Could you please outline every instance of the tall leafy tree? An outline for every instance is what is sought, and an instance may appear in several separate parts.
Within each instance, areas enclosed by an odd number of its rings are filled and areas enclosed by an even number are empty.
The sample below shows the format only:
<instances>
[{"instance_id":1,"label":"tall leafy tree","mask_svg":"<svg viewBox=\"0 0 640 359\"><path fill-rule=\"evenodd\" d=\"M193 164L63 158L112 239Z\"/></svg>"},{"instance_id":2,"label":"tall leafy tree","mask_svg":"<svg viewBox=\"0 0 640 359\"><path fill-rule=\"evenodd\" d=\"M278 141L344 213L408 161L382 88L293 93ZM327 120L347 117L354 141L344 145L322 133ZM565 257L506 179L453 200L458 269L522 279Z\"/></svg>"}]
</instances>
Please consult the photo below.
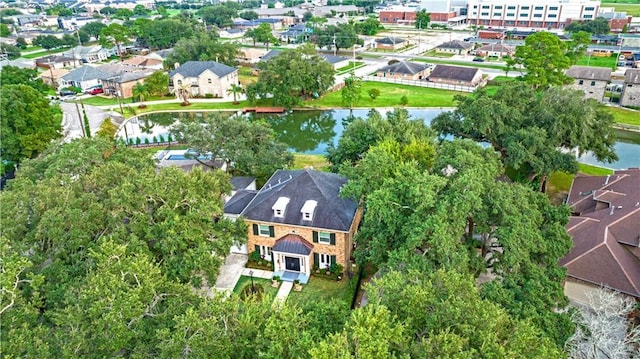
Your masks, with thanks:
<instances>
[{"instance_id":1,"label":"tall leafy tree","mask_svg":"<svg viewBox=\"0 0 640 359\"><path fill-rule=\"evenodd\" d=\"M188 61L214 61L234 67L237 62L236 56L238 51L238 45L233 43L225 42L221 42L217 34L213 33L198 33L194 36L190 38L184 38L178 41L174 47L174 51L169 55L165 62L170 68L176 63L182 64Z\"/></svg>"},{"instance_id":2,"label":"tall leafy tree","mask_svg":"<svg viewBox=\"0 0 640 359\"><path fill-rule=\"evenodd\" d=\"M52 140L62 137L61 116L59 108L51 107L47 98L31 86L22 84L3 85L0 100L0 119L1 127L0 154L3 160L19 163L23 159L34 158L49 146Z\"/></svg>"},{"instance_id":3,"label":"tall leafy tree","mask_svg":"<svg viewBox=\"0 0 640 359\"><path fill-rule=\"evenodd\" d=\"M526 82L536 88L546 88L552 86L568 84L572 80L563 73L571 65L571 61L567 55L567 44L561 40L558 36L552 33L544 31L540 31L528 36L525 40L525 44L517 47L513 58L507 60L507 66L514 69L520 65L526 72L523 76Z\"/></svg>"},{"instance_id":4,"label":"tall leafy tree","mask_svg":"<svg viewBox=\"0 0 640 359\"><path fill-rule=\"evenodd\" d=\"M169 80L168 74L164 70L159 70L154 72L149 76L145 80L145 85L150 94L154 96L159 96L163 95L168 92Z\"/></svg>"},{"instance_id":5,"label":"tall leafy tree","mask_svg":"<svg viewBox=\"0 0 640 359\"><path fill-rule=\"evenodd\" d=\"M353 72L349 77L345 78L345 83L341 91L342 99L343 104L347 105L351 108L353 108L354 104L358 102L361 97L361 88L362 82L360 78L356 77Z\"/></svg>"},{"instance_id":6,"label":"tall leafy tree","mask_svg":"<svg viewBox=\"0 0 640 359\"><path fill-rule=\"evenodd\" d=\"M253 176L264 182L277 169L286 167L292 163L292 156L288 153L285 145L276 141L275 136L271 128L260 122L254 122L242 117L224 115L220 114L212 114L201 121L183 122L175 126L173 130L176 139L186 144L195 151L191 156L197 158L205 155L213 159L222 160L230 173L235 174Z\"/></svg>"},{"instance_id":7,"label":"tall leafy tree","mask_svg":"<svg viewBox=\"0 0 640 359\"><path fill-rule=\"evenodd\" d=\"M207 6L200 9L199 13L202 18L206 23L211 25L215 25L220 28L230 27L233 23L233 18L238 16L238 7L234 6L237 4L228 4L219 4L211 6Z\"/></svg>"},{"instance_id":8,"label":"tall leafy tree","mask_svg":"<svg viewBox=\"0 0 640 359\"><path fill-rule=\"evenodd\" d=\"M575 155L565 150L574 149L580 154L591 150L600 161L612 161L617 159L613 146L615 139L611 125L614 119L599 103L583 98L582 93L568 89L556 88L548 89L539 93L525 84L515 84L502 87L494 96L481 92L477 96L457 97L458 107L455 111L441 114L433 120L432 127L443 134L447 134L489 143L500 155L505 166L516 171L513 180L536 180L543 191L547 174L553 171L577 172L577 165Z\"/></svg>"},{"instance_id":9,"label":"tall leafy tree","mask_svg":"<svg viewBox=\"0 0 640 359\"><path fill-rule=\"evenodd\" d=\"M416 13L416 16L414 22L416 30L417 29L427 29L430 22L431 22L430 16L429 12L428 14L424 8Z\"/></svg>"},{"instance_id":10,"label":"tall leafy tree","mask_svg":"<svg viewBox=\"0 0 640 359\"><path fill-rule=\"evenodd\" d=\"M274 105L291 108L301 103L303 99L322 95L332 86L334 81L333 68L328 62L319 56L312 45L304 45L295 49L285 50L268 61L258 63L259 74L258 81L247 86L247 96L250 101L254 101L260 98L270 98Z\"/></svg>"},{"instance_id":11,"label":"tall leafy tree","mask_svg":"<svg viewBox=\"0 0 640 359\"><path fill-rule=\"evenodd\" d=\"M324 47L338 51L341 49L349 48L360 41L353 25L348 23L342 23L344 24L326 26L324 29L316 29L314 32L314 36L316 45L321 48Z\"/></svg>"},{"instance_id":12,"label":"tall leafy tree","mask_svg":"<svg viewBox=\"0 0 640 359\"><path fill-rule=\"evenodd\" d=\"M580 31L571 33L571 39L568 44L567 55L571 62L574 66L580 58L586 53L588 46L591 42L591 37L589 33L584 31Z\"/></svg>"},{"instance_id":13,"label":"tall leafy tree","mask_svg":"<svg viewBox=\"0 0 640 359\"><path fill-rule=\"evenodd\" d=\"M122 50L122 45L129 43L131 34L129 29L117 23L113 23L102 29L99 37L100 43L104 46L114 46L117 48L118 56L122 59L124 58L124 54Z\"/></svg>"},{"instance_id":14,"label":"tall leafy tree","mask_svg":"<svg viewBox=\"0 0 640 359\"><path fill-rule=\"evenodd\" d=\"M564 29L569 32L575 32L584 31L591 34L608 34L610 31L609 21L603 17L598 17L593 20L588 20L580 22L577 21L573 22Z\"/></svg>"},{"instance_id":15,"label":"tall leafy tree","mask_svg":"<svg viewBox=\"0 0 640 359\"><path fill-rule=\"evenodd\" d=\"M278 39L273 35L273 31L270 25L266 23L261 23L258 27L248 30L245 34L245 36L252 39L254 44L257 42L263 43L266 47L267 50L269 50L269 44L278 44Z\"/></svg>"},{"instance_id":16,"label":"tall leafy tree","mask_svg":"<svg viewBox=\"0 0 640 359\"><path fill-rule=\"evenodd\" d=\"M42 79L38 78L38 71L35 69L21 68L9 65L3 67L0 73L0 84L5 85L20 84L27 85L44 94L49 88L46 84L43 83Z\"/></svg>"},{"instance_id":17,"label":"tall leafy tree","mask_svg":"<svg viewBox=\"0 0 640 359\"><path fill-rule=\"evenodd\" d=\"M355 29L358 34L370 36L374 35L384 29L384 28L376 17L370 16L362 22L358 22L354 24Z\"/></svg>"},{"instance_id":18,"label":"tall leafy tree","mask_svg":"<svg viewBox=\"0 0 640 359\"><path fill-rule=\"evenodd\" d=\"M102 29L106 27L106 25L101 22L97 21L93 21L88 23L80 28L81 31L83 31L92 37L99 38L99 37L101 33Z\"/></svg>"}]
</instances>

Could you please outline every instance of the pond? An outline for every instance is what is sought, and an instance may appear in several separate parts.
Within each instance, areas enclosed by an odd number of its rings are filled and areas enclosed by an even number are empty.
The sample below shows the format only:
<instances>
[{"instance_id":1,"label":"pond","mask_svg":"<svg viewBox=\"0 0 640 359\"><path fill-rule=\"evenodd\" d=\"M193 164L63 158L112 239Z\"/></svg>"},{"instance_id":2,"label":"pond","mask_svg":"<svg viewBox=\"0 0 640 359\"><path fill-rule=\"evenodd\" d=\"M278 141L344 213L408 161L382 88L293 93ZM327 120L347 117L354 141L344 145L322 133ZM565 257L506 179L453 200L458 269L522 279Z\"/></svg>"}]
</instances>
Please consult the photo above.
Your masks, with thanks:
<instances>
[{"instance_id":1,"label":"pond","mask_svg":"<svg viewBox=\"0 0 640 359\"><path fill-rule=\"evenodd\" d=\"M250 115L262 119L271 125L280 141L289 145L293 152L309 154L324 154L329 144L336 144L342 134L344 127L343 122L351 117L366 117L369 109L356 109L352 111L345 109L337 110L299 111L281 115ZM141 143L152 142L154 137L161 142L169 137L169 128L175 122L185 118L194 119L208 114L200 112L167 112L140 116L127 123L124 128L128 130L126 135L134 144L137 137ZM578 158L579 162L616 169L621 169L633 167L640 167L640 134L624 131L615 131L618 139L615 145L616 152L621 159L613 163L609 164L597 162L592 154L586 154ZM408 109L409 115L413 118L422 118L428 125L438 114L451 109L437 109ZM383 114L393 109L378 109ZM122 129L118 136L125 138L125 134Z\"/></svg>"}]
</instances>

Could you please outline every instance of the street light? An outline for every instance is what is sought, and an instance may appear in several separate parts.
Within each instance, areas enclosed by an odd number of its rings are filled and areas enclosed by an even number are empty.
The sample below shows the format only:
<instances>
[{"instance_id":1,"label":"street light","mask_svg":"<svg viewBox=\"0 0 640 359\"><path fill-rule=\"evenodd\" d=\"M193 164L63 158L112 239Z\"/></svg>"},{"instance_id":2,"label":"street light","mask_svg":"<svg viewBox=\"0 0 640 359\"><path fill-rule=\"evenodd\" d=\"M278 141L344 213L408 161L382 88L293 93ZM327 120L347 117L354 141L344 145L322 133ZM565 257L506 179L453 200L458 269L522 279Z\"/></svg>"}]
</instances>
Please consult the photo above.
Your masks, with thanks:
<instances>
[{"instance_id":1,"label":"street light","mask_svg":"<svg viewBox=\"0 0 640 359\"><path fill-rule=\"evenodd\" d=\"M250 269L249 274L251 278L251 292L254 293L255 293L253 278L253 271L251 270Z\"/></svg>"}]
</instances>

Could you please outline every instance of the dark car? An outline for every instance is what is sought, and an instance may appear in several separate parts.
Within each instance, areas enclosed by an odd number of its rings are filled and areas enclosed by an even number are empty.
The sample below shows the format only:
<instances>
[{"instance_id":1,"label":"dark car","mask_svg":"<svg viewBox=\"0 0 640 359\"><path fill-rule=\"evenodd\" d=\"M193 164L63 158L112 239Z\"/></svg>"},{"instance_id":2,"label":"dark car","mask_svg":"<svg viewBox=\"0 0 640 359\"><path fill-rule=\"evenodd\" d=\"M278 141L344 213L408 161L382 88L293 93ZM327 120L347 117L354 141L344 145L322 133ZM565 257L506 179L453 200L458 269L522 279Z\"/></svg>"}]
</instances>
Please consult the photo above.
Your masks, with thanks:
<instances>
[{"instance_id":1,"label":"dark car","mask_svg":"<svg viewBox=\"0 0 640 359\"><path fill-rule=\"evenodd\" d=\"M472 60L475 62L483 62L485 61L484 58L480 57L476 57Z\"/></svg>"},{"instance_id":2,"label":"dark car","mask_svg":"<svg viewBox=\"0 0 640 359\"><path fill-rule=\"evenodd\" d=\"M60 90L60 96L71 96L76 95L76 92L72 90L68 89L64 89Z\"/></svg>"},{"instance_id":3,"label":"dark car","mask_svg":"<svg viewBox=\"0 0 640 359\"><path fill-rule=\"evenodd\" d=\"M91 89L87 91L87 94L94 95L99 94L104 92L104 90L102 88L98 87Z\"/></svg>"}]
</instances>

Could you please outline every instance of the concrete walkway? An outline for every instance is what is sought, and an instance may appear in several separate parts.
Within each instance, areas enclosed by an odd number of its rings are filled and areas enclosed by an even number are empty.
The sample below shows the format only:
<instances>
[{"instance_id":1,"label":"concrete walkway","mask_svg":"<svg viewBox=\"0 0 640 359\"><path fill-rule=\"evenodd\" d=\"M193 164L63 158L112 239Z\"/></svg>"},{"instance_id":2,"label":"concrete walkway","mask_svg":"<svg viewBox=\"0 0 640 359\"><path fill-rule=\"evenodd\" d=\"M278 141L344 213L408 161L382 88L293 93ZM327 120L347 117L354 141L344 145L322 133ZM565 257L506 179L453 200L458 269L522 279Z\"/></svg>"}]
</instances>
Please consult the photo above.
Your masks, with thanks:
<instances>
[{"instance_id":1,"label":"concrete walkway","mask_svg":"<svg viewBox=\"0 0 640 359\"><path fill-rule=\"evenodd\" d=\"M272 279L273 275L273 272L264 270L249 268L243 268L241 275L250 277L252 275L248 272L252 271L253 273L253 277L256 278L268 279Z\"/></svg>"},{"instance_id":2,"label":"concrete walkway","mask_svg":"<svg viewBox=\"0 0 640 359\"><path fill-rule=\"evenodd\" d=\"M282 282L274 300L274 305L279 305L285 302L287 298L293 287L293 283L291 282Z\"/></svg>"},{"instance_id":3,"label":"concrete walkway","mask_svg":"<svg viewBox=\"0 0 640 359\"><path fill-rule=\"evenodd\" d=\"M222 291L231 292L235 286L243 272L244 266L248 260L248 256L244 254L238 254L232 253L225 258L225 263L220 267L220 271L214 287L217 291Z\"/></svg>"}]
</instances>

